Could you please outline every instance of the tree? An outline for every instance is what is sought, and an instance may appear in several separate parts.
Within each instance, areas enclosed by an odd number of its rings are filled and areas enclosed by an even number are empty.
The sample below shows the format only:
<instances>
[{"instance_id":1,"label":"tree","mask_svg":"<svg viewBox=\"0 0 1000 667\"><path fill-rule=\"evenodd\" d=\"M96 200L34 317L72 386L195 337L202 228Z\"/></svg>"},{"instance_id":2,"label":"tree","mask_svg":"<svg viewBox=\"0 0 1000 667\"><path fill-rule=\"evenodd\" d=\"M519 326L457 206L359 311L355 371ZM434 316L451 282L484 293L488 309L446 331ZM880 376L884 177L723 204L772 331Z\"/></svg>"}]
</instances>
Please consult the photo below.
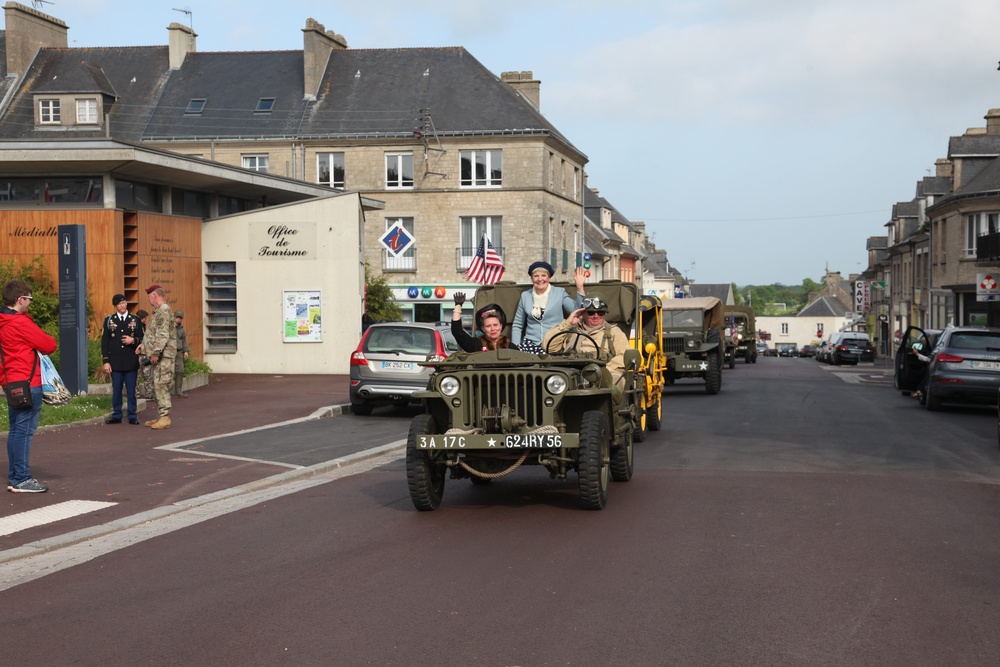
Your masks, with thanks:
<instances>
[{"instance_id":1,"label":"tree","mask_svg":"<svg viewBox=\"0 0 1000 667\"><path fill-rule=\"evenodd\" d=\"M367 261L365 265L366 303L366 314L373 322L388 321L402 321L402 311L396 302L391 290L383 274L373 275Z\"/></svg>"}]
</instances>

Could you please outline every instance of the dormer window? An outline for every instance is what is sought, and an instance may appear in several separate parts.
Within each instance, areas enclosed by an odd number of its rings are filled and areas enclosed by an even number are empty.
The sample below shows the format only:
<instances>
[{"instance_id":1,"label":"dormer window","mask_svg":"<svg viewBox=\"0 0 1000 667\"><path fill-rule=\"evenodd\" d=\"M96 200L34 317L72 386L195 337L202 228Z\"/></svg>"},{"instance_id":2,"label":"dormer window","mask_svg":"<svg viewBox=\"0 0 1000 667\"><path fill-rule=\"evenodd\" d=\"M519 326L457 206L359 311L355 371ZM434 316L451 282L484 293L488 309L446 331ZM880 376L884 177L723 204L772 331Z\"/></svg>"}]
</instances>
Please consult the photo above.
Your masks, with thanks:
<instances>
[{"instance_id":1,"label":"dormer window","mask_svg":"<svg viewBox=\"0 0 1000 667\"><path fill-rule=\"evenodd\" d=\"M76 99L76 120L77 124L98 124L98 107L96 98L88 99Z\"/></svg>"},{"instance_id":2,"label":"dormer window","mask_svg":"<svg viewBox=\"0 0 1000 667\"><path fill-rule=\"evenodd\" d=\"M60 99L41 99L39 102L39 124L60 124L61 120L60 103Z\"/></svg>"},{"instance_id":3,"label":"dormer window","mask_svg":"<svg viewBox=\"0 0 1000 667\"><path fill-rule=\"evenodd\" d=\"M204 109L208 99L202 98L192 98L189 102L185 110L185 114L201 114Z\"/></svg>"},{"instance_id":4,"label":"dormer window","mask_svg":"<svg viewBox=\"0 0 1000 667\"><path fill-rule=\"evenodd\" d=\"M275 98L260 98L255 109L255 113L270 113L274 106Z\"/></svg>"}]
</instances>

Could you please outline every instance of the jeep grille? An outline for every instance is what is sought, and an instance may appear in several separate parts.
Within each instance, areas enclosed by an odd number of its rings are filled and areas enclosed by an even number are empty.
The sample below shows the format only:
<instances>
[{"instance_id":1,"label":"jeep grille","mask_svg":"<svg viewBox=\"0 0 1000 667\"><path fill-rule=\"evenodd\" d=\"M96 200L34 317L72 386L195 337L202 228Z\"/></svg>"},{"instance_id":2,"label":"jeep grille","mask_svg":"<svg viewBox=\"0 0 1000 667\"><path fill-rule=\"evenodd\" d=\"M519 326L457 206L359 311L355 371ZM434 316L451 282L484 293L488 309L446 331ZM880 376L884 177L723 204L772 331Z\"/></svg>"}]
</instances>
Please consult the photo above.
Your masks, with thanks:
<instances>
[{"instance_id":1,"label":"jeep grille","mask_svg":"<svg viewBox=\"0 0 1000 667\"><path fill-rule=\"evenodd\" d=\"M458 376L461 381L461 389L459 393L463 400L460 408L453 411L453 427L463 427L468 428L484 426L483 415L483 407L496 410L507 404L511 412L527 422L526 427L531 428L543 425L545 421L542 402L545 394L543 383L543 376L533 373L504 371L500 372L478 371L473 374Z\"/></svg>"},{"instance_id":2,"label":"jeep grille","mask_svg":"<svg viewBox=\"0 0 1000 667\"><path fill-rule=\"evenodd\" d=\"M682 337L665 337L663 341L664 347L664 352L667 353L682 354L685 350L685 342L686 338Z\"/></svg>"}]
</instances>

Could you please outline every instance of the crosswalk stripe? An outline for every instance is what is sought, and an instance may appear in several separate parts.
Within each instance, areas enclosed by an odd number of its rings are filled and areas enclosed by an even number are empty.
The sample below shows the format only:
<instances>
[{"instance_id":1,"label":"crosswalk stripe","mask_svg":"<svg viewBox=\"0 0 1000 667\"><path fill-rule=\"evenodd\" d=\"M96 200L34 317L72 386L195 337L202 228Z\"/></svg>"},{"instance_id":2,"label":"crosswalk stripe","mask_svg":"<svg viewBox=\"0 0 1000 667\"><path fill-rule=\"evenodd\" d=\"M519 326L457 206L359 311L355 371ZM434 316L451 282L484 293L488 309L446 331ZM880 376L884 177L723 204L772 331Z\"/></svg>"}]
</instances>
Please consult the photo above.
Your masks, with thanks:
<instances>
[{"instance_id":1,"label":"crosswalk stripe","mask_svg":"<svg viewBox=\"0 0 1000 667\"><path fill-rule=\"evenodd\" d=\"M99 510L117 504L113 502L73 500L63 502L48 506L31 510L10 516L0 518L0 536L5 536L23 530Z\"/></svg>"}]
</instances>

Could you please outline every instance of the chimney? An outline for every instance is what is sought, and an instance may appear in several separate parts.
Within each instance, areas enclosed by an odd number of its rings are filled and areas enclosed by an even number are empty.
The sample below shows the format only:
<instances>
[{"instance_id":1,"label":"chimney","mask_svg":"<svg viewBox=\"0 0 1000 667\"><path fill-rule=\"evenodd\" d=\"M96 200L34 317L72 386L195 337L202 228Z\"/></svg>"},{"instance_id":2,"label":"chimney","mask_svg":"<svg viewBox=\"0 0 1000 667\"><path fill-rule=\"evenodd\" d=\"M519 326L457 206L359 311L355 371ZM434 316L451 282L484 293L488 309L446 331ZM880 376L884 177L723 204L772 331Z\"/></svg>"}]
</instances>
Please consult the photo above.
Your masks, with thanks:
<instances>
[{"instance_id":1,"label":"chimney","mask_svg":"<svg viewBox=\"0 0 1000 667\"><path fill-rule=\"evenodd\" d=\"M172 22L168 27L169 61L169 67L173 70L179 69L182 65L188 52L196 52L196 35L192 28L176 22Z\"/></svg>"},{"instance_id":2,"label":"chimney","mask_svg":"<svg viewBox=\"0 0 1000 667\"><path fill-rule=\"evenodd\" d=\"M949 178L953 178L953 164L950 159L942 158L935 161L935 175L938 177Z\"/></svg>"},{"instance_id":3,"label":"chimney","mask_svg":"<svg viewBox=\"0 0 1000 667\"><path fill-rule=\"evenodd\" d=\"M1000 135L1000 109L990 109L984 118L987 120L986 135Z\"/></svg>"},{"instance_id":4,"label":"chimney","mask_svg":"<svg viewBox=\"0 0 1000 667\"><path fill-rule=\"evenodd\" d=\"M509 85L531 103L536 110L540 112L540 81L533 78L533 71L523 71L519 72L511 71L501 73L501 80Z\"/></svg>"},{"instance_id":5,"label":"chimney","mask_svg":"<svg viewBox=\"0 0 1000 667\"><path fill-rule=\"evenodd\" d=\"M61 20L15 2L8 2L4 5L6 29L6 58L7 74L24 75L41 47L68 47L68 25Z\"/></svg>"},{"instance_id":6,"label":"chimney","mask_svg":"<svg viewBox=\"0 0 1000 667\"><path fill-rule=\"evenodd\" d=\"M331 31L326 31L324 26L312 18L308 18L304 30L304 95L305 99L315 100L317 96L331 53L335 50L346 50L348 46L345 38Z\"/></svg>"}]
</instances>

